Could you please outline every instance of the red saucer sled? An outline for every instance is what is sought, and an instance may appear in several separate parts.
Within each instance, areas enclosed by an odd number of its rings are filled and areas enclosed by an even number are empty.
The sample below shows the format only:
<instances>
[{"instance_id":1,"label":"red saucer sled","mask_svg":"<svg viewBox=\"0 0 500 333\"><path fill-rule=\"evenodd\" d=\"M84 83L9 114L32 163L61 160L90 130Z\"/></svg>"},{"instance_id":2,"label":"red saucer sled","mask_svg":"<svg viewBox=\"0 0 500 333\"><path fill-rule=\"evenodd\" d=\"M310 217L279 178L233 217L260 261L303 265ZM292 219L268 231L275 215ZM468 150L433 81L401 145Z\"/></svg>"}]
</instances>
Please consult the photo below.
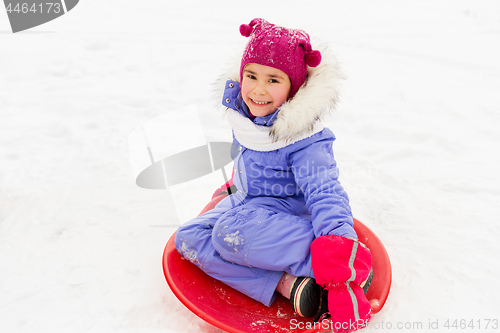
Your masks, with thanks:
<instances>
[{"instance_id":1,"label":"red saucer sled","mask_svg":"<svg viewBox=\"0 0 500 333\"><path fill-rule=\"evenodd\" d=\"M175 233L169 240L165 248L163 256L163 270L168 284L175 295L188 309L205 321L222 330L231 333L264 332L302 332L315 333L331 331L330 322L313 323L311 318L303 318L293 313L289 300L279 295L269 308L209 276L193 264L181 257L175 249L174 241ZM366 226L354 218L354 228L360 241L370 249L372 254L373 280L366 295L371 304L373 313L379 312L384 305L389 293L392 275L390 261L386 250L379 238ZM203 210L200 215L213 208L225 196L221 195L212 200Z\"/></svg>"}]
</instances>

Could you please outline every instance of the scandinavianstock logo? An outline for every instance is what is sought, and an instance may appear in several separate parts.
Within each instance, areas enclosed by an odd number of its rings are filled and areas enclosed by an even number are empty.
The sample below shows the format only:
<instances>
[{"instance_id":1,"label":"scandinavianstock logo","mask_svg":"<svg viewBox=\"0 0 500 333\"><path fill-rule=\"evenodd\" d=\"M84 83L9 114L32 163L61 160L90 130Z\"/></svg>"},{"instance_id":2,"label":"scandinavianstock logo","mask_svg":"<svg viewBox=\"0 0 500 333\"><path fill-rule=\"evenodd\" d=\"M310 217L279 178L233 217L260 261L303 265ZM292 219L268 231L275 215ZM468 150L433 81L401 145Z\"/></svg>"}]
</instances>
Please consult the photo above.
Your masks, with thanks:
<instances>
[{"instance_id":1,"label":"scandinavianstock logo","mask_svg":"<svg viewBox=\"0 0 500 333\"><path fill-rule=\"evenodd\" d=\"M25 30L35 27L55 19L65 14L75 7L80 0L4 0L5 6L13 33L19 32Z\"/></svg>"}]
</instances>

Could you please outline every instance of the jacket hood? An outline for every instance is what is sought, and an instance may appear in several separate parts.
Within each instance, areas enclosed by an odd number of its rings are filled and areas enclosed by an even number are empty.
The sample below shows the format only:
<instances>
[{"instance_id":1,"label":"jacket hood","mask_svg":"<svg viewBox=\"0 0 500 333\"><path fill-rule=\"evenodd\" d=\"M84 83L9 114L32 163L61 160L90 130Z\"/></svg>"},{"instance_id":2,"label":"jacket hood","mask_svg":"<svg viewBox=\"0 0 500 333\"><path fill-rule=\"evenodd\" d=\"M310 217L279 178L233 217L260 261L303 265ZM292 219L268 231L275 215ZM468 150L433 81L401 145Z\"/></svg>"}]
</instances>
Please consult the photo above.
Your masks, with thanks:
<instances>
[{"instance_id":1,"label":"jacket hood","mask_svg":"<svg viewBox=\"0 0 500 333\"><path fill-rule=\"evenodd\" d=\"M280 141L289 143L293 143L300 139L314 134L319 122L328 114L334 110L338 101L339 84L343 77L339 69L337 60L329 50L325 47L318 47L322 56L322 62L316 67L308 67L308 79L301 87L293 98L282 105L272 126L265 128L272 142L276 142ZM217 97L218 102L222 101L227 79L228 80L239 82L240 78L239 72L241 59L235 58L228 67L227 71L222 75L216 83ZM227 113L238 112L229 108L227 109ZM260 133L264 129L260 129Z\"/></svg>"}]
</instances>

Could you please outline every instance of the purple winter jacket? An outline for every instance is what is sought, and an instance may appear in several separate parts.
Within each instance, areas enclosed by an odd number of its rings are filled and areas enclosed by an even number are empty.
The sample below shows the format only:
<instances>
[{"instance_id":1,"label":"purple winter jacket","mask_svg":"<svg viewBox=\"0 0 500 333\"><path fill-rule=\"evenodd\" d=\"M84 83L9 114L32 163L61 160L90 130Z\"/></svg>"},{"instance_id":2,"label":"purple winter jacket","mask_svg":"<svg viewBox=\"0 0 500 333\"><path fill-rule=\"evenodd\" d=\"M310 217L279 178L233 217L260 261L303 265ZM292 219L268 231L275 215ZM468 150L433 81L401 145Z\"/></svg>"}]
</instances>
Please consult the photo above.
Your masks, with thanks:
<instances>
[{"instance_id":1,"label":"purple winter jacket","mask_svg":"<svg viewBox=\"0 0 500 333\"><path fill-rule=\"evenodd\" d=\"M339 173L333 153L332 146L335 137L330 129L315 125L315 130L302 136L296 137L295 142L285 141L274 146L272 141L266 141L265 144L252 146L254 141L258 141L263 137L258 131L267 127L272 127L278 117L280 110L264 117L251 118L241 97L239 82L229 80L226 84L222 104L232 110L237 111L237 115L233 113L228 119L233 128L233 148L231 152L235 169L233 181L239 191L249 197L270 197L283 198L282 203L288 205L290 210L300 216L307 217L311 219L315 237L331 234L358 238L353 228L353 220L348 197L346 193L338 180ZM247 135L244 129L249 127L249 121L256 125L256 135Z\"/></svg>"}]
</instances>

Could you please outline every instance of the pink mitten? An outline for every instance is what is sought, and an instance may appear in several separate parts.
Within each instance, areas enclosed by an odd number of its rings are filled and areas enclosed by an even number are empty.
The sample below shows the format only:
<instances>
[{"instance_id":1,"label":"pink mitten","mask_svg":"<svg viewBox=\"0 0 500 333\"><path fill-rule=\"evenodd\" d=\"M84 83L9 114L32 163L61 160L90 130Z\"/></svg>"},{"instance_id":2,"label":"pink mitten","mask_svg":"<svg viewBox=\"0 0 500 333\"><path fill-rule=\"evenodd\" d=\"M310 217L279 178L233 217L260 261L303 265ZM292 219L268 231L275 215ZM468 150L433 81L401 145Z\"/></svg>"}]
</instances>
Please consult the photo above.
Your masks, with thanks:
<instances>
[{"instance_id":1,"label":"pink mitten","mask_svg":"<svg viewBox=\"0 0 500 333\"><path fill-rule=\"evenodd\" d=\"M372 259L370 251L355 240L335 235L320 236L311 243L311 254L312 266L315 277L316 283L328 290L328 309L331 315L332 325L335 332L351 332L366 326L371 318L371 306L359 284L366 280L370 272Z\"/></svg>"}]
</instances>

